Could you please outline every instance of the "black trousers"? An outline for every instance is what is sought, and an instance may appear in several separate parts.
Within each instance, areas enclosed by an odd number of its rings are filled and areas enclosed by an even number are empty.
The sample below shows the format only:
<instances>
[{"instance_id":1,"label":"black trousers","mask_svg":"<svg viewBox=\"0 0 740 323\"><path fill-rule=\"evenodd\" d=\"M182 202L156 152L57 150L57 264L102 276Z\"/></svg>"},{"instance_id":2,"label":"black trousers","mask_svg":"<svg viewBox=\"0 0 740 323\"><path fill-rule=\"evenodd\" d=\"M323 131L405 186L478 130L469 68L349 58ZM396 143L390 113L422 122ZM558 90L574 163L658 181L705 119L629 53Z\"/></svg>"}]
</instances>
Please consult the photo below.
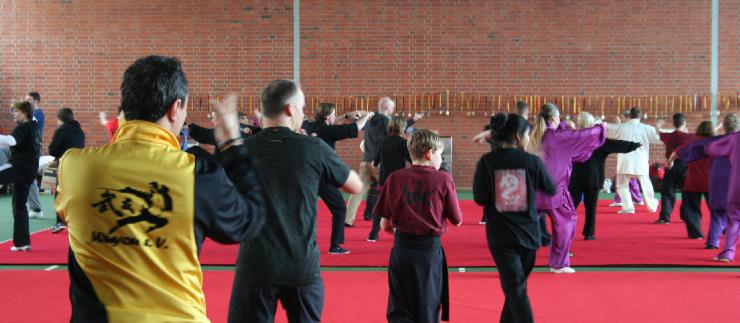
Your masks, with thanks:
<instances>
[{"instance_id":1,"label":"black trousers","mask_svg":"<svg viewBox=\"0 0 740 323\"><path fill-rule=\"evenodd\" d=\"M34 179L33 174L28 175L12 165L0 171L0 184L6 185L13 183L14 187L12 196L13 214L14 223L13 232L13 240L14 246L20 247L30 245L30 234L28 212L26 205L31 184Z\"/></svg>"},{"instance_id":2,"label":"black trousers","mask_svg":"<svg viewBox=\"0 0 740 323\"><path fill-rule=\"evenodd\" d=\"M547 225L547 215L544 213L539 213L539 222L541 234L541 245L544 246L549 246L551 242L551 235L548 230Z\"/></svg>"},{"instance_id":3,"label":"black trousers","mask_svg":"<svg viewBox=\"0 0 740 323\"><path fill-rule=\"evenodd\" d=\"M388 269L389 297L386 317L388 322L399 323L429 322L434 323L440 322L444 281L443 274L446 269L443 249L439 247L423 250L419 248L411 248L400 246L394 239L394 246L392 250ZM395 238L398 239L398 231Z\"/></svg>"},{"instance_id":4,"label":"black trousers","mask_svg":"<svg viewBox=\"0 0 740 323\"><path fill-rule=\"evenodd\" d=\"M596 207L598 200L599 189L594 189L582 188L574 186L570 186L569 191L573 199L574 205L574 209L577 209L582 199L585 207L585 221L582 233L585 236L595 236L595 225Z\"/></svg>"},{"instance_id":5,"label":"black trousers","mask_svg":"<svg viewBox=\"0 0 740 323\"><path fill-rule=\"evenodd\" d=\"M702 216L700 207L702 194L703 196L704 194L705 200L709 201L709 194L706 192L683 192L682 196L682 200L680 208L680 215L686 226L687 232L689 238L703 238L704 236L701 227L701 218Z\"/></svg>"},{"instance_id":6,"label":"black trousers","mask_svg":"<svg viewBox=\"0 0 740 323\"><path fill-rule=\"evenodd\" d=\"M658 219L670 222L670 216L674 207L676 199L676 190L683 188L685 178L687 170L687 165L682 161L678 159L674 161L672 168L666 170L661 189L661 208Z\"/></svg>"},{"instance_id":7,"label":"black trousers","mask_svg":"<svg viewBox=\"0 0 740 323\"><path fill-rule=\"evenodd\" d=\"M346 216L346 206L344 198L338 188L327 184L321 184L319 188L319 195L329 209L332 215L332 225L330 241L330 248L339 247L344 241L344 224Z\"/></svg>"},{"instance_id":8,"label":"black trousers","mask_svg":"<svg viewBox=\"0 0 740 323\"><path fill-rule=\"evenodd\" d=\"M308 285L298 286L264 287L250 287L234 286L230 300L228 320L229 323L273 323L279 299L287 315L289 322L294 323L320 322L323 308L324 296L323 282L319 281Z\"/></svg>"},{"instance_id":9,"label":"black trousers","mask_svg":"<svg viewBox=\"0 0 740 323\"><path fill-rule=\"evenodd\" d=\"M496 264L500 279L502 289L505 296L505 302L503 306L500 322L515 322L519 323L534 322L531 306L527 293L527 280L535 264L536 249L529 249L518 246L505 246L500 247L492 247L490 250Z\"/></svg>"}]
</instances>

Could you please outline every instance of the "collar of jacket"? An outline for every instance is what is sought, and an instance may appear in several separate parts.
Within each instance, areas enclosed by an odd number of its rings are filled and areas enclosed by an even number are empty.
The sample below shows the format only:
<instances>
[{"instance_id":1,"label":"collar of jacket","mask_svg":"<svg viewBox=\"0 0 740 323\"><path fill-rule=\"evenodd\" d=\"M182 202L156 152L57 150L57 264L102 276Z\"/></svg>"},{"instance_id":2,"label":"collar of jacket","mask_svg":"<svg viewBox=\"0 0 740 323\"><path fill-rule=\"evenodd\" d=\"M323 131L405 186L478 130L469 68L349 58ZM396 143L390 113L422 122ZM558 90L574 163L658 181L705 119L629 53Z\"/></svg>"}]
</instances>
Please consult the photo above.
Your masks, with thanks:
<instances>
[{"instance_id":1,"label":"collar of jacket","mask_svg":"<svg viewBox=\"0 0 740 323\"><path fill-rule=\"evenodd\" d=\"M638 124L640 123L640 119L631 119L630 118L629 123Z\"/></svg>"},{"instance_id":2,"label":"collar of jacket","mask_svg":"<svg viewBox=\"0 0 740 323\"><path fill-rule=\"evenodd\" d=\"M129 140L135 140L146 141L170 145L175 148L179 149L180 145L178 139L169 131L154 123L143 121L136 120L132 121L128 121L121 125L115 134L113 142Z\"/></svg>"}]
</instances>

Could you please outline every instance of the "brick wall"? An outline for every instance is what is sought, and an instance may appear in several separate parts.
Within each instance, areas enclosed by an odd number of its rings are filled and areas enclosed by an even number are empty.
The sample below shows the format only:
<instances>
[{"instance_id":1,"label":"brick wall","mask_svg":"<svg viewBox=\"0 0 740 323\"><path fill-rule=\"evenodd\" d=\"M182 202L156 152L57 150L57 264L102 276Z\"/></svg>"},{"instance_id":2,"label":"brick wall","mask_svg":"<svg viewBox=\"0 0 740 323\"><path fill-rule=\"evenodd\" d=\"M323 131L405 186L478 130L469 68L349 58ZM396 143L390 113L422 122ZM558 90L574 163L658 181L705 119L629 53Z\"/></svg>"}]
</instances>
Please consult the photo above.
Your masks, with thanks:
<instances>
[{"instance_id":1,"label":"brick wall","mask_svg":"<svg viewBox=\"0 0 740 323\"><path fill-rule=\"evenodd\" d=\"M458 94L449 117L435 113L419 122L418 127L431 128L453 137L455 177L459 187L470 187L474 164L487 147L471 145L470 138L488 119L482 112L498 109L497 96L513 101L513 96L549 96L560 105L560 97L567 97L572 113L572 96L579 97L579 108L601 114L598 98L607 97L604 114L615 115L617 108L616 96L640 97L643 108L649 105L648 97L705 94L709 89L710 39L711 28L710 1L667 0L647 1L301 1L301 80L309 102L307 113L318 99L341 102L338 97L345 97L345 109L358 98L368 99L373 108L379 95L395 96L406 113L413 109L412 98L417 95L417 111L427 106L420 98L448 90ZM271 79L292 77L293 1L276 2L208 1L90 1L0 1L0 103L5 112L11 99L19 99L30 89L40 91L48 119L45 143L49 142L54 125L53 114L62 106L72 107L82 122L92 145L106 142L104 130L96 124L98 111L113 112L120 98L118 89L123 71L135 58L150 54L175 55L182 59L191 84L190 120L205 122L206 98L234 91L242 95L241 103L243 111L254 105L259 90ZM737 111L737 94L740 83L740 0L720 2L720 92L728 94L731 110ZM353 168L359 164L359 139L338 143L338 151ZM709 116L705 110L692 113L691 128ZM0 113L0 124L8 132L13 126L7 113ZM474 117L459 109L469 106L478 109ZM662 146L652 150L653 159L662 158ZM682 109L677 96L673 110Z\"/></svg>"}]
</instances>

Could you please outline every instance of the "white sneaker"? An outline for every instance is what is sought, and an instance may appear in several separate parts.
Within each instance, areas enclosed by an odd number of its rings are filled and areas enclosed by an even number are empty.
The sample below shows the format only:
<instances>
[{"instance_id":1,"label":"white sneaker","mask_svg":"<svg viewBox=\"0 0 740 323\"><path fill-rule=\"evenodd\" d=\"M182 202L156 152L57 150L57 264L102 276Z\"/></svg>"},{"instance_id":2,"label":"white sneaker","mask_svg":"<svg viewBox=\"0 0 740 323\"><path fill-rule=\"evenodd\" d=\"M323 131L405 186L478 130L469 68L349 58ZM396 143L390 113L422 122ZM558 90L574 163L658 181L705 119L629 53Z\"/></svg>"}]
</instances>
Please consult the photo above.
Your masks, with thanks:
<instances>
[{"instance_id":1,"label":"white sneaker","mask_svg":"<svg viewBox=\"0 0 740 323\"><path fill-rule=\"evenodd\" d=\"M635 212L635 210L633 209L629 210L620 210L616 213L621 214L634 214Z\"/></svg>"},{"instance_id":2,"label":"white sneaker","mask_svg":"<svg viewBox=\"0 0 740 323\"><path fill-rule=\"evenodd\" d=\"M622 204L618 202L614 202L610 204L609 203L609 207L621 207L622 205Z\"/></svg>"},{"instance_id":3,"label":"white sneaker","mask_svg":"<svg viewBox=\"0 0 740 323\"><path fill-rule=\"evenodd\" d=\"M40 219L44 217L43 212L41 211L28 211L29 218L34 219Z\"/></svg>"},{"instance_id":4,"label":"white sneaker","mask_svg":"<svg viewBox=\"0 0 740 323\"><path fill-rule=\"evenodd\" d=\"M635 204L640 206L644 206L646 204L643 202L637 202L639 203L635 203Z\"/></svg>"},{"instance_id":5,"label":"white sneaker","mask_svg":"<svg viewBox=\"0 0 740 323\"><path fill-rule=\"evenodd\" d=\"M10 248L10 251L13 252L30 252L31 248L30 245L25 245L27 246L22 246L18 247L14 246Z\"/></svg>"},{"instance_id":6,"label":"white sneaker","mask_svg":"<svg viewBox=\"0 0 740 323\"><path fill-rule=\"evenodd\" d=\"M558 269L554 268L550 268L550 272L552 273L561 274L572 274L576 272L576 270L570 267L565 267Z\"/></svg>"}]
</instances>

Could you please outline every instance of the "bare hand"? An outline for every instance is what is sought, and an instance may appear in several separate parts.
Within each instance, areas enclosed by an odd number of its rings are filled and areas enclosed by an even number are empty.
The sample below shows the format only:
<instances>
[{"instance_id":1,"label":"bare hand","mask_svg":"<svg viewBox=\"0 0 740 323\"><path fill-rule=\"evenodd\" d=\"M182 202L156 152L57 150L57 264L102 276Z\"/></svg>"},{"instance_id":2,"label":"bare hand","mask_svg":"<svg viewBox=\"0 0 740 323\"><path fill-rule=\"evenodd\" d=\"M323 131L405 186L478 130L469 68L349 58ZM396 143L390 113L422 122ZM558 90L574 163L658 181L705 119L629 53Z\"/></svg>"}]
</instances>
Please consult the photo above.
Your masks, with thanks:
<instances>
[{"instance_id":1,"label":"bare hand","mask_svg":"<svg viewBox=\"0 0 740 323\"><path fill-rule=\"evenodd\" d=\"M223 143L230 140L241 138L237 109L237 97L233 94L229 94L226 98L219 102L212 99L212 105L215 109L213 112L214 132L217 143Z\"/></svg>"}]
</instances>

